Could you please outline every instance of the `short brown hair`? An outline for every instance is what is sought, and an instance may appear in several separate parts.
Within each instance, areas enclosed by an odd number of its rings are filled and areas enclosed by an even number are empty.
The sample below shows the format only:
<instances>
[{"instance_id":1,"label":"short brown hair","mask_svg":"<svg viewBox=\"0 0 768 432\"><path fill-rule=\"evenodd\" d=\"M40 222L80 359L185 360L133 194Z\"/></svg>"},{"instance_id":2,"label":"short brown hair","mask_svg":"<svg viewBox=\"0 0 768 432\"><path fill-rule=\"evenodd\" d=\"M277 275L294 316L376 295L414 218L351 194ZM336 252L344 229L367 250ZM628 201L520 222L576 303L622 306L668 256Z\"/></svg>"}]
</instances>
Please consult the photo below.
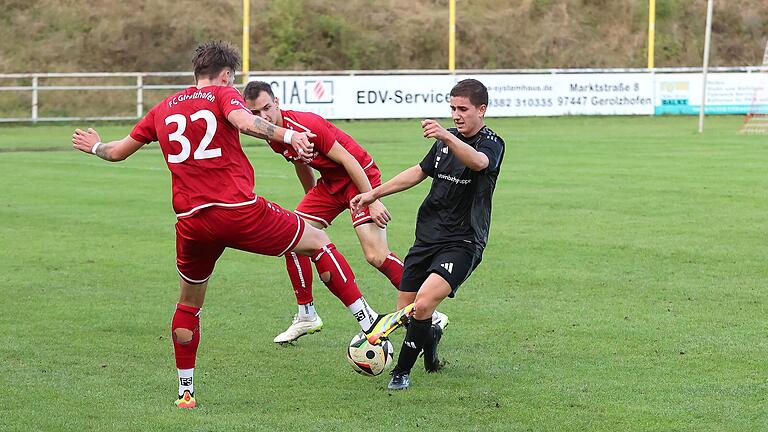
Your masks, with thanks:
<instances>
[{"instance_id":1,"label":"short brown hair","mask_svg":"<svg viewBox=\"0 0 768 432\"><path fill-rule=\"evenodd\" d=\"M226 68L230 68L234 72L240 68L241 64L241 58L237 48L224 41L209 41L198 46L195 50L193 55L192 62L194 69L194 75L196 80L202 77L213 78Z\"/></svg>"},{"instance_id":2,"label":"short brown hair","mask_svg":"<svg viewBox=\"0 0 768 432\"><path fill-rule=\"evenodd\" d=\"M243 92L243 98L247 100L253 100L258 98L261 92L266 92L274 101L274 94L270 84L262 81L250 81L246 86Z\"/></svg>"},{"instance_id":3,"label":"short brown hair","mask_svg":"<svg viewBox=\"0 0 768 432\"><path fill-rule=\"evenodd\" d=\"M479 107L482 105L488 105L488 95L487 88L480 81L473 79L465 79L458 82L452 89L449 96L456 96L467 97L472 105Z\"/></svg>"}]
</instances>

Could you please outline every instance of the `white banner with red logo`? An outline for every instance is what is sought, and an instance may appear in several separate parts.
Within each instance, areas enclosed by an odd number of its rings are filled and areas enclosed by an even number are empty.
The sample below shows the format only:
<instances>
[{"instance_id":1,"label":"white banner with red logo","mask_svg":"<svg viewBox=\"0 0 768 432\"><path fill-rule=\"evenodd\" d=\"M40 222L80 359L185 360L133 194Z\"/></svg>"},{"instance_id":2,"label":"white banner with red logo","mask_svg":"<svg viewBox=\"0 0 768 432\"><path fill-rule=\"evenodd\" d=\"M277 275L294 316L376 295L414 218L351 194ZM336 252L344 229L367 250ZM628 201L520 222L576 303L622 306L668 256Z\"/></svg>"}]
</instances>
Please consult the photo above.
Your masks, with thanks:
<instances>
[{"instance_id":1,"label":"white banner with red logo","mask_svg":"<svg viewBox=\"0 0 768 432\"><path fill-rule=\"evenodd\" d=\"M284 108L314 112L330 119L366 119L450 117L449 92L456 82L471 76L457 75L359 75L355 76L298 76L256 77L252 79L269 82ZM489 104L487 115L496 117L523 116L652 114L654 110L653 97L653 79L650 74L533 74L519 75L505 74L472 76L485 84L489 91Z\"/></svg>"},{"instance_id":2,"label":"white banner with red logo","mask_svg":"<svg viewBox=\"0 0 768 432\"><path fill-rule=\"evenodd\" d=\"M450 90L460 79L475 78L484 83L489 91L488 117L585 115L629 115L688 114L698 110L696 87L700 85L699 74L631 73L607 72L603 73L563 73L452 75L445 74L423 75L338 75L316 76L269 76L252 78L270 83L282 106L287 109L315 112L329 119L373 119L450 117ZM723 73L713 74L710 84L711 96L707 108L709 112L743 113L749 109L748 102L758 85L757 81L766 78L768 74Z\"/></svg>"}]
</instances>

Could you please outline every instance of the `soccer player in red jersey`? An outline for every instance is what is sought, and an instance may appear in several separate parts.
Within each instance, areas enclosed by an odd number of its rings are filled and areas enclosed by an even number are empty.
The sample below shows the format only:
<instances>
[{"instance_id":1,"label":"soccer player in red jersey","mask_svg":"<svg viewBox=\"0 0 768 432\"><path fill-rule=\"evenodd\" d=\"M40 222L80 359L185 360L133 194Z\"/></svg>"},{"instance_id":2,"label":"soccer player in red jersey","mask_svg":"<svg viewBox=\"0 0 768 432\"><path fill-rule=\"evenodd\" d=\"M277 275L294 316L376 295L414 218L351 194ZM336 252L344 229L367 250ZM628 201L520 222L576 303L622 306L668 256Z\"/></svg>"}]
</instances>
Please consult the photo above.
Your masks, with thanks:
<instances>
[{"instance_id":1,"label":"soccer player in red jersey","mask_svg":"<svg viewBox=\"0 0 768 432\"><path fill-rule=\"evenodd\" d=\"M294 168L306 194L294 211L308 223L319 228L327 228L336 217L346 210L350 211L352 222L367 261L387 277L395 288L399 288L403 270L403 263L388 247L385 227L392 217L385 206L377 199L357 212L351 212L349 201L357 194L369 191L381 184L381 174L371 155L350 136L322 117L314 113L281 109L269 83L258 81L248 83L243 93L247 105L254 114L275 125L299 132L310 133L309 140L313 145L313 152L308 161L300 156L294 149L279 140L271 139L266 140L272 150L294 164ZM313 301L311 265L308 257L291 252L286 254L286 266L298 304L298 312L288 329L274 338L275 343L286 343L321 329L322 321L316 312ZM447 315L437 312L436 323L447 324ZM313 169L321 174L320 180L315 179Z\"/></svg>"},{"instance_id":2,"label":"soccer player in red jersey","mask_svg":"<svg viewBox=\"0 0 768 432\"><path fill-rule=\"evenodd\" d=\"M176 231L177 270L180 276L180 294L171 327L179 381L179 397L175 404L183 409L195 407L193 375L200 334L200 312L203 305L208 280L220 255L228 247L265 255L279 256L291 251L306 257L314 263L323 282L348 308L372 343L386 336L406 319L411 307L381 317L367 303L355 283L355 276L344 258L323 231L307 225L298 215L254 194L254 172L240 145L239 132L261 138L286 142L299 157L308 157L313 151L308 134L278 127L249 112L240 93L233 87L235 72L240 65L240 55L236 49L224 42L208 42L197 47L193 57L195 85L170 96L151 109L124 139L103 143L95 130L76 130L72 139L74 148L112 162L124 160L146 144L158 141L172 178L173 206L177 216Z\"/></svg>"}]
</instances>

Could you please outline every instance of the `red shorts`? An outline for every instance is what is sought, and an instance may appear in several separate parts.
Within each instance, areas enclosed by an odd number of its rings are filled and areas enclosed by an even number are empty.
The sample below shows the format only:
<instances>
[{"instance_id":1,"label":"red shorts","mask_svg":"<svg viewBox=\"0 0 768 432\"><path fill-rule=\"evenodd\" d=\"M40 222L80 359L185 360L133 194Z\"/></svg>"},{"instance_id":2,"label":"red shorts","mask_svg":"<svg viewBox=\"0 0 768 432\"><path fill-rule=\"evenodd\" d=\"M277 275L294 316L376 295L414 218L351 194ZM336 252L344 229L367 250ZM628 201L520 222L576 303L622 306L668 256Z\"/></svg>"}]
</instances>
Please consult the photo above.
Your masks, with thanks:
<instances>
[{"instance_id":1,"label":"red shorts","mask_svg":"<svg viewBox=\"0 0 768 432\"><path fill-rule=\"evenodd\" d=\"M326 183L321 179L304 197L296 208L295 212L305 219L321 223L324 227L328 227L339 214L346 210L350 210L353 228L372 221L368 207L352 215L349 203L352 198L360 193L358 189L352 181L348 181L347 185L333 195ZM374 165L365 172L373 189L381 184L380 171Z\"/></svg>"},{"instance_id":2,"label":"red shorts","mask_svg":"<svg viewBox=\"0 0 768 432\"><path fill-rule=\"evenodd\" d=\"M216 262L226 247L269 256L280 256L294 248L303 234L305 223L299 216L259 196L255 203L239 207L227 207L214 206L199 210L194 216L178 219L176 226L177 269L182 278L189 283L198 284L207 281L213 271Z\"/></svg>"}]
</instances>

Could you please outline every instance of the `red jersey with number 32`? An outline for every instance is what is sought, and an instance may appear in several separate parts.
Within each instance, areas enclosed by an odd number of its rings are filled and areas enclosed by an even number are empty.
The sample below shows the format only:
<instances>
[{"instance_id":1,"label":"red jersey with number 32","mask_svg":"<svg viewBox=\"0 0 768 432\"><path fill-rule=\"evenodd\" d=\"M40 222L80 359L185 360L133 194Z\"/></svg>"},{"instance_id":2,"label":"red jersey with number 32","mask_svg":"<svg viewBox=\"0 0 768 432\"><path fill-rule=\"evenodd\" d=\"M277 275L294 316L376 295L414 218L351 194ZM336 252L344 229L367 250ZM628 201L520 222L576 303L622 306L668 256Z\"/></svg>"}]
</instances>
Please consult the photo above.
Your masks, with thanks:
<instances>
[{"instance_id":1,"label":"red jersey with number 32","mask_svg":"<svg viewBox=\"0 0 768 432\"><path fill-rule=\"evenodd\" d=\"M317 136L309 139L314 145L315 155L308 165L320 172L321 176L320 181L324 182L333 195L343 189L351 180L345 168L331 159L327 155L334 143L338 142L343 147L355 158L366 173L369 168L375 167L373 160L369 153L356 142L353 138L319 115L309 112L282 110L283 127L298 132L311 132ZM289 161L298 160L298 155L292 147L279 141L267 141L273 151L284 156Z\"/></svg>"},{"instance_id":2,"label":"red jersey with number 32","mask_svg":"<svg viewBox=\"0 0 768 432\"><path fill-rule=\"evenodd\" d=\"M255 201L253 168L242 150L238 129L227 120L227 115L234 110L247 109L241 95L234 87L218 86L209 86L201 88L191 87L167 98L151 109L143 119L135 126L130 135L135 140L146 143L158 141L172 177L173 206L178 218L194 214L198 210L212 205L229 206L245 205Z\"/></svg>"}]
</instances>

